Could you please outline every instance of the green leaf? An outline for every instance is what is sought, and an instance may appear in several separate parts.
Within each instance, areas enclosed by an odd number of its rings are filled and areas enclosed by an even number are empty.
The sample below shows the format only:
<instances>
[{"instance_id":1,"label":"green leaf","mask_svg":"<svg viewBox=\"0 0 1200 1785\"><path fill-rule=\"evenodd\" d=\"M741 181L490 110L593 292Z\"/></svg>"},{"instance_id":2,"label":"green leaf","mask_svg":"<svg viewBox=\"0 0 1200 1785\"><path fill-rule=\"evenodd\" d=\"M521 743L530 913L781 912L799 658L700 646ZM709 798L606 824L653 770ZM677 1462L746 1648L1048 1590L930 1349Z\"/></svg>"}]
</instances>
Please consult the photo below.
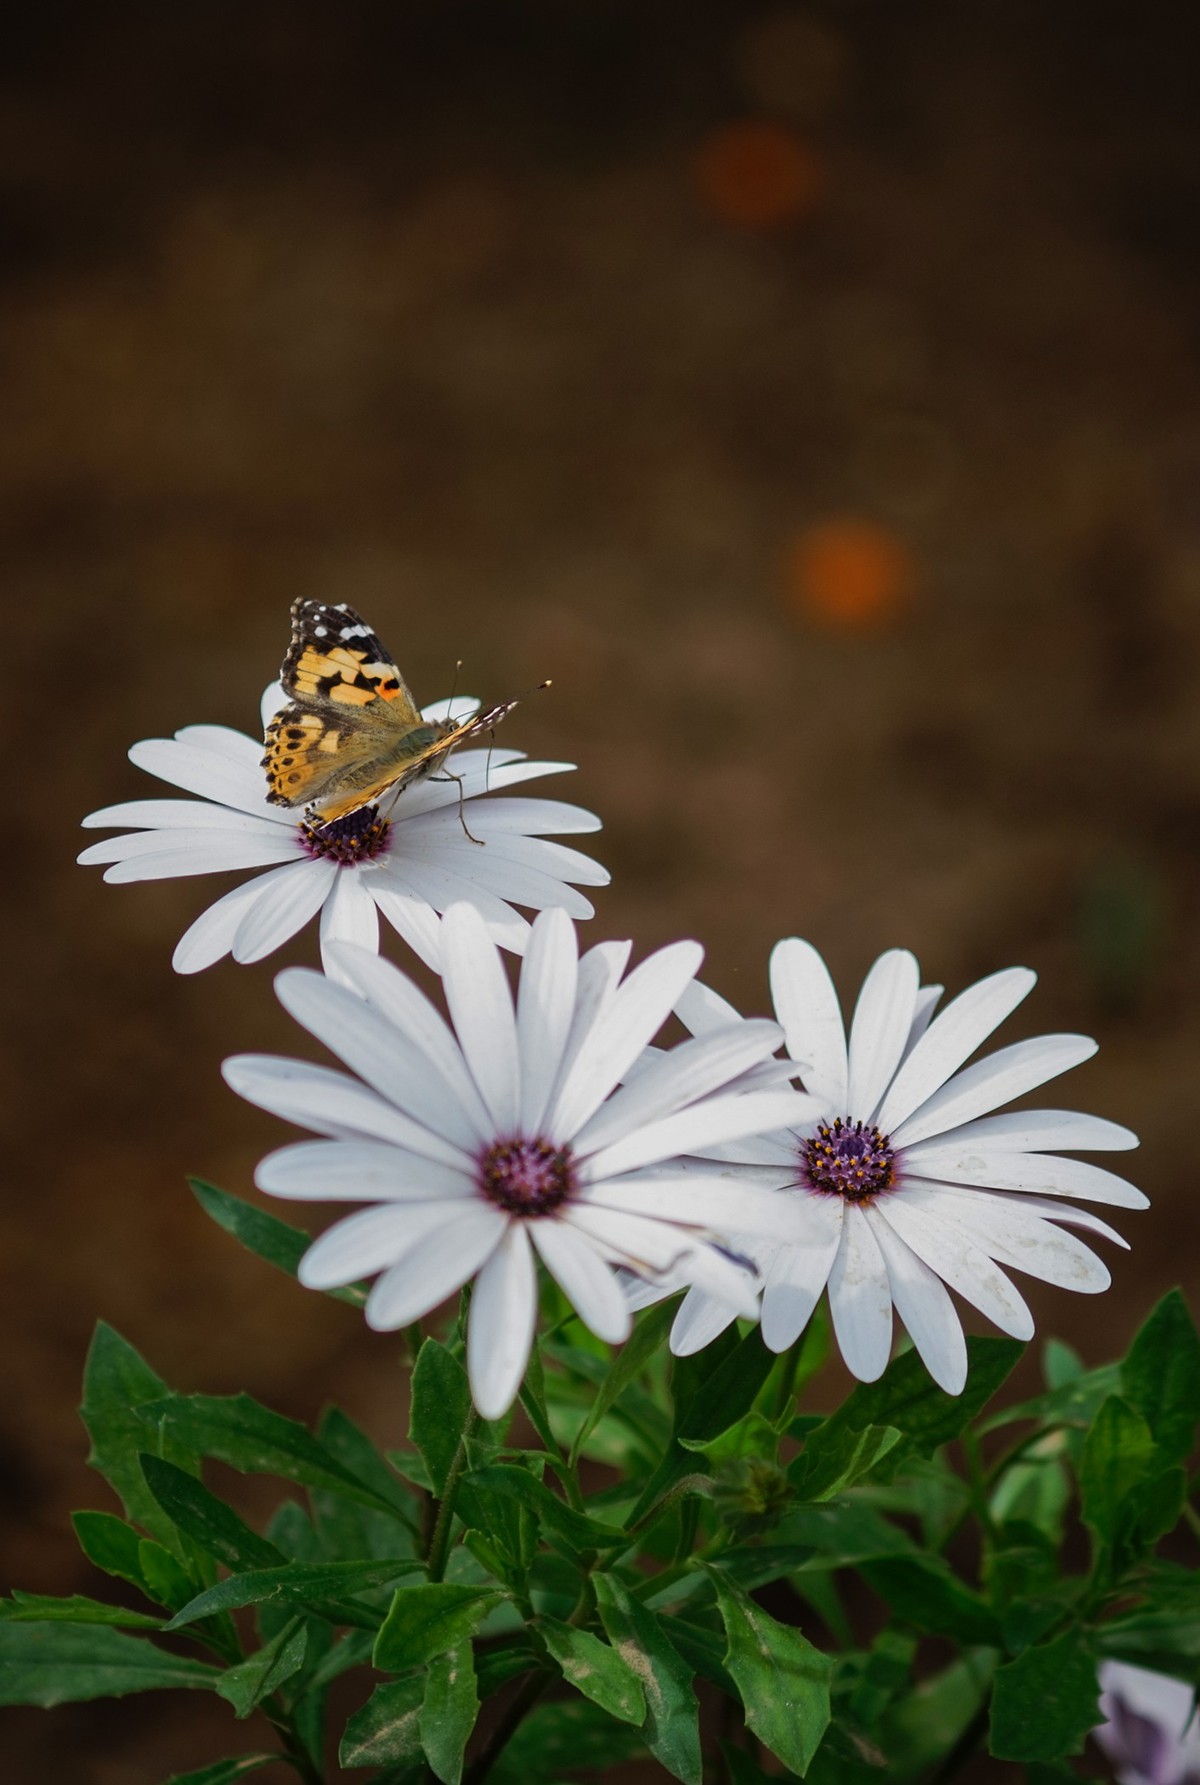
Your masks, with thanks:
<instances>
[{"instance_id":1,"label":"green leaf","mask_svg":"<svg viewBox=\"0 0 1200 1785\"><path fill-rule=\"evenodd\" d=\"M725 1641L724 1635L679 1616L657 1612L657 1622L673 1647L694 1673L716 1685L731 1698L737 1698L737 1689L724 1664Z\"/></svg>"},{"instance_id":2,"label":"green leaf","mask_svg":"<svg viewBox=\"0 0 1200 1785\"><path fill-rule=\"evenodd\" d=\"M705 1376L686 1405L677 1409L676 1437L681 1441L702 1445L712 1442L747 1414L776 1361L776 1356L764 1344L758 1327L754 1326L712 1373Z\"/></svg>"},{"instance_id":3,"label":"green leaf","mask_svg":"<svg viewBox=\"0 0 1200 1785\"><path fill-rule=\"evenodd\" d=\"M114 1514L90 1511L82 1511L71 1514L73 1528L84 1555L97 1567L114 1577L123 1579L146 1592L146 1583L139 1559L139 1551L143 1538L135 1528Z\"/></svg>"},{"instance_id":4,"label":"green leaf","mask_svg":"<svg viewBox=\"0 0 1200 1785\"><path fill-rule=\"evenodd\" d=\"M227 1758L183 1775L174 1775L165 1785L237 1785L238 1781L267 1766L278 1764L280 1757L278 1752Z\"/></svg>"},{"instance_id":5,"label":"green leaf","mask_svg":"<svg viewBox=\"0 0 1200 1785\"><path fill-rule=\"evenodd\" d=\"M1007 1338L968 1337L968 1379L960 1396L949 1395L933 1382L915 1349L897 1355L876 1383L859 1384L835 1414L817 1429L825 1446L843 1431L864 1431L873 1426L895 1427L906 1438L905 1452L927 1458L942 1445L958 1437L1007 1378L1025 1348L1021 1342Z\"/></svg>"},{"instance_id":6,"label":"green leaf","mask_svg":"<svg viewBox=\"0 0 1200 1785\"><path fill-rule=\"evenodd\" d=\"M373 1659L375 1667L395 1673L415 1667L455 1647L471 1637L486 1612L509 1596L501 1590L441 1582L421 1584L398 1590L377 1639Z\"/></svg>"},{"instance_id":7,"label":"green leaf","mask_svg":"<svg viewBox=\"0 0 1200 1785\"><path fill-rule=\"evenodd\" d=\"M443 1785L460 1785L464 1751L475 1724L479 1708L472 1643L467 1639L449 1652L430 1660L419 1721L421 1745L432 1770Z\"/></svg>"},{"instance_id":8,"label":"green leaf","mask_svg":"<svg viewBox=\"0 0 1200 1785\"><path fill-rule=\"evenodd\" d=\"M635 1380L662 1345L676 1312L674 1301L670 1301L647 1310L634 1327L629 1338L612 1363L571 1446L570 1461L576 1462L587 1439L603 1417L612 1408L626 1388Z\"/></svg>"},{"instance_id":9,"label":"green leaf","mask_svg":"<svg viewBox=\"0 0 1200 1785\"><path fill-rule=\"evenodd\" d=\"M308 1633L302 1618L296 1616L270 1641L244 1662L227 1670L216 1682L216 1691L232 1705L237 1719L245 1718L265 1698L275 1691L302 1668L306 1653Z\"/></svg>"},{"instance_id":10,"label":"green leaf","mask_svg":"<svg viewBox=\"0 0 1200 1785\"><path fill-rule=\"evenodd\" d=\"M231 1569L274 1567L287 1561L274 1544L254 1531L194 1475L161 1458L143 1453L139 1459L148 1488L166 1515L181 1530L196 1541L207 1554Z\"/></svg>"},{"instance_id":11,"label":"green leaf","mask_svg":"<svg viewBox=\"0 0 1200 1785\"><path fill-rule=\"evenodd\" d=\"M1054 1761L1081 1751L1085 1736L1101 1721L1096 1657L1087 1632L1075 1627L1048 1643L1037 1645L995 1671L989 1750L995 1758L1018 1761Z\"/></svg>"},{"instance_id":12,"label":"green leaf","mask_svg":"<svg viewBox=\"0 0 1200 1785\"><path fill-rule=\"evenodd\" d=\"M362 1627L377 1627L380 1619L365 1608L342 1604L342 1596L384 1586L409 1573L422 1571L423 1565L409 1557L392 1560L356 1562L293 1563L235 1574L189 1600L174 1616L167 1628L173 1630L209 1615L246 1606L267 1604L301 1607L336 1622L361 1623Z\"/></svg>"},{"instance_id":13,"label":"green leaf","mask_svg":"<svg viewBox=\"0 0 1200 1785\"><path fill-rule=\"evenodd\" d=\"M30 1624L0 1622L0 1705L37 1705L47 1709L61 1703L122 1696L143 1690L167 1688L212 1688L220 1677L220 1670L200 1661L168 1654L143 1637L133 1637L108 1627L46 1622Z\"/></svg>"},{"instance_id":14,"label":"green leaf","mask_svg":"<svg viewBox=\"0 0 1200 1785\"><path fill-rule=\"evenodd\" d=\"M830 1720L830 1688L834 1661L806 1640L799 1630L775 1621L716 1567L709 1568L728 1642L724 1663L737 1685L745 1708L747 1725L764 1745L791 1770L803 1775L816 1752Z\"/></svg>"},{"instance_id":15,"label":"green leaf","mask_svg":"<svg viewBox=\"0 0 1200 1785\"><path fill-rule=\"evenodd\" d=\"M995 1667L995 1652L971 1650L936 1675L897 1695L877 1725L879 1741L887 1756L890 1769L884 1780L889 1785L894 1772L896 1777L906 1780L943 1764L985 1702Z\"/></svg>"},{"instance_id":16,"label":"green leaf","mask_svg":"<svg viewBox=\"0 0 1200 1785\"><path fill-rule=\"evenodd\" d=\"M459 1438L466 1425L472 1406L469 1384L463 1366L446 1347L433 1338L425 1338L412 1373L409 1437L420 1453L428 1470L432 1490L439 1499L444 1495L446 1482L458 1448Z\"/></svg>"},{"instance_id":17,"label":"green leaf","mask_svg":"<svg viewBox=\"0 0 1200 1785\"><path fill-rule=\"evenodd\" d=\"M99 1471L117 1492L128 1516L183 1560L189 1559L189 1550L170 1520L164 1515L147 1488L138 1459L140 1452L154 1449L185 1466L192 1459L185 1445L162 1433L146 1425L141 1410L143 1404L157 1402L167 1391L164 1383L125 1340L103 1321L96 1326L85 1367L83 1401L79 1412L91 1438L90 1465Z\"/></svg>"},{"instance_id":18,"label":"green leaf","mask_svg":"<svg viewBox=\"0 0 1200 1785\"><path fill-rule=\"evenodd\" d=\"M605 1770L645 1754L644 1735L608 1715L587 1699L577 1698L537 1706L518 1729L488 1776L488 1785L531 1785L535 1781L556 1780L568 1772Z\"/></svg>"},{"instance_id":19,"label":"green leaf","mask_svg":"<svg viewBox=\"0 0 1200 1785\"><path fill-rule=\"evenodd\" d=\"M857 1564L873 1558L913 1553L915 1545L908 1535L858 1498L849 1498L845 1501L795 1507L774 1533L777 1543L810 1548L813 1552L809 1559L797 1564L797 1572L818 1572Z\"/></svg>"},{"instance_id":20,"label":"green leaf","mask_svg":"<svg viewBox=\"0 0 1200 1785\"><path fill-rule=\"evenodd\" d=\"M537 1626L547 1648L561 1669L565 1678L580 1692L619 1720L640 1725L646 1716L645 1696L639 1678L614 1649L597 1637L543 1614Z\"/></svg>"},{"instance_id":21,"label":"green leaf","mask_svg":"<svg viewBox=\"0 0 1200 1785\"><path fill-rule=\"evenodd\" d=\"M295 1279L301 1259L312 1243L312 1235L247 1202L200 1179L188 1177L188 1184L206 1214L250 1251ZM367 1290L359 1284L325 1291L330 1297L357 1307L364 1306Z\"/></svg>"},{"instance_id":22,"label":"green leaf","mask_svg":"<svg viewBox=\"0 0 1200 1785\"><path fill-rule=\"evenodd\" d=\"M146 1584L144 1589L153 1600L174 1612L196 1594L197 1582L169 1550L152 1539L141 1539L138 1548L138 1564Z\"/></svg>"},{"instance_id":23,"label":"green leaf","mask_svg":"<svg viewBox=\"0 0 1200 1785\"><path fill-rule=\"evenodd\" d=\"M0 1600L0 1622L54 1621L159 1630L164 1625L161 1618L103 1603L78 1594L67 1598L28 1594L14 1589L9 1600Z\"/></svg>"},{"instance_id":24,"label":"green leaf","mask_svg":"<svg viewBox=\"0 0 1200 1785\"><path fill-rule=\"evenodd\" d=\"M493 1464L472 1471L463 1478L467 1484L516 1501L530 1511L546 1530L559 1537L575 1551L580 1551L628 1544L629 1539L622 1529L593 1519L572 1509L526 1469L514 1464Z\"/></svg>"},{"instance_id":25,"label":"green leaf","mask_svg":"<svg viewBox=\"0 0 1200 1785\"><path fill-rule=\"evenodd\" d=\"M477 1656L477 1686L480 1699L485 1700L514 1678L539 1666L539 1661L528 1638L523 1634L505 1640L502 1646L488 1649Z\"/></svg>"},{"instance_id":26,"label":"green leaf","mask_svg":"<svg viewBox=\"0 0 1200 1785\"><path fill-rule=\"evenodd\" d=\"M1154 1460L1155 1446L1151 1430L1141 1415L1117 1395L1108 1396L1084 1442L1080 1470L1081 1515L1104 1543L1113 1544L1126 1521L1126 1504L1142 1483Z\"/></svg>"},{"instance_id":27,"label":"green leaf","mask_svg":"<svg viewBox=\"0 0 1200 1785\"><path fill-rule=\"evenodd\" d=\"M640 1682L645 1698L646 1714L641 1733L646 1745L666 1770L689 1785L700 1785L703 1772L699 1735L697 1702L691 1687L692 1671L669 1641L655 1615L633 1598L613 1575L598 1573L592 1577L601 1620L615 1652Z\"/></svg>"},{"instance_id":28,"label":"green leaf","mask_svg":"<svg viewBox=\"0 0 1200 1785\"><path fill-rule=\"evenodd\" d=\"M173 1441L193 1456L209 1456L246 1473L262 1473L336 1492L391 1513L394 1506L343 1466L304 1426L266 1408L245 1393L230 1397L172 1396L140 1408L141 1416L169 1441Z\"/></svg>"},{"instance_id":29,"label":"green leaf","mask_svg":"<svg viewBox=\"0 0 1200 1785\"><path fill-rule=\"evenodd\" d=\"M788 1474L799 1500L810 1502L828 1501L869 1473L882 1458L888 1454L901 1439L901 1432L892 1425L871 1425L860 1431L846 1428L830 1430L828 1423L812 1433L803 1452L789 1467Z\"/></svg>"},{"instance_id":30,"label":"green leaf","mask_svg":"<svg viewBox=\"0 0 1200 1785\"><path fill-rule=\"evenodd\" d=\"M1119 1365L1109 1364L1068 1378L1046 1393L1026 1401L1008 1406L990 1415L979 1428L981 1436L1017 1421L1033 1420L1042 1425L1084 1429L1090 1425L1104 1399L1111 1393L1121 1391Z\"/></svg>"},{"instance_id":31,"label":"green leaf","mask_svg":"<svg viewBox=\"0 0 1200 1785\"><path fill-rule=\"evenodd\" d=\"M863 1563L861 1573L902 1621L921 1634L950 1636L963 1645L999 1646L1001 1638L999 1625L990 1607L952 1572L948 1565L937 1556L918 1554Z\"/></svg>"},{"instance_id":32,"label":"green leaf","mask_svg":"<svg viewBox=\"0 0 1200 1785\"><path fill-rule=\"evenodd\" d=\"M1160 1462L1165 1465L1185 1463L1195 1444L1197 1424L1200 1419L1200 1338L1180 1290L1175 1289L1160 1301L1138 1333L1120 1369L1122 1395L1146 1422L1158 1447Z\"/></svg>"},{"instance_id":33,"label":"green leaf","mask_svg":"<svg viewBox=\"0 0 1200 1785\"><path fill-rule=\"evenodd\" d=\"M413 1760L421 1756L420 1721L426 1681L420 1673L379 1685L364 1705L348 1719L340 1746L338 1759L344 1768L355 1768Z\"/></svg>"}]
</instances>

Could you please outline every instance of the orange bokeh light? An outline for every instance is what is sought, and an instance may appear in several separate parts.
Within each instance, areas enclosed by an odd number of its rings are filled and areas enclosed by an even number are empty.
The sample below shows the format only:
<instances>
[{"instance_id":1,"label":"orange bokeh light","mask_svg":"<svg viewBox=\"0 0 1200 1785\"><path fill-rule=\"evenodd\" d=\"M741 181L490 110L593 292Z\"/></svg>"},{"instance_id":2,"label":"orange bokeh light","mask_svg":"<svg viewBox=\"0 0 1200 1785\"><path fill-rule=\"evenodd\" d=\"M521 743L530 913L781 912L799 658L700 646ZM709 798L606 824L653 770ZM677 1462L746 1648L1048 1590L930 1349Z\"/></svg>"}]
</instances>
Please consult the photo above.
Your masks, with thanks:
<instances>
[{"instance_id":1,"label":"orange bokeh light","mask_svg":"<svg viewBox=\"0 0 1200 1785\"><path fill-rule=\"evenodd\" d=\"M785 602L792 611L819 618L837 627L869 627L889 623L907 606L916 578L915 560L907 544L894 533L876 523L860 518L842 518L816 523L800 531L787 546L784 567Z\"/></svg>"},{"instance_id":2,"label":"orange bokeh light","mask_svg":"<svg viewBox=\"0 0 1200 1785\"><path fill-rule=\"evenodd\" d=\"M816 154L796 132L782 124L753 118L731 123L711 132L700 145L694 161L695 178L706 207L723 222L749 229L772 229L789 223L811 211L823 186L823 168Z\"/></svg>"}]
</instances>

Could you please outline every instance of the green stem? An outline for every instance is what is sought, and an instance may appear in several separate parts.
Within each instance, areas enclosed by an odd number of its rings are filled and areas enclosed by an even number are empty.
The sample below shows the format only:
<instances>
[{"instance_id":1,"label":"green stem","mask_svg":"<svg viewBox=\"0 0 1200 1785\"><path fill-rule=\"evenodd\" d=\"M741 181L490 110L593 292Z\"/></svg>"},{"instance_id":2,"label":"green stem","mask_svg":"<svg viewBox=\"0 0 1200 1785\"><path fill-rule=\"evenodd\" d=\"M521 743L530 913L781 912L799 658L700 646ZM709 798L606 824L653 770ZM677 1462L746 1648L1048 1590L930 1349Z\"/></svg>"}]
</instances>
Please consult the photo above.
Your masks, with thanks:
<instances>
[{"instance_id":1,"label":"green stem","mask_svg":"<svg viewBox=\"0 0 1200 1785\"><path fill-rule=\"evenodd\" d=\"M524 1719L553 1681L554 1675L550 1669L539 1669L528 1674L481 1752L464 1774L463 1785L477 1785L485 1779ZM581 1587L578 1601L567 1622L577 1629L587 1622L591 1609L591 1594L586 1577Z\"/></svg>"},{"instance_id":2,"label":"green stem","mask_svg":"<svg viewBox=\"0 0 1200 1785\"><path fill-rule=\"evenodd\" d=\"M438 1505L427 1557L428 1580L439 1583L443 1578L448 1557L454 1516L454 1503L460 1478L466 1466L468 1442L479 1424L479 1414L472 1405L467 1417L446 1481L442 1496Z\"/></svg>"},{"instance_id":3,"label":"green stem","mask_svg":"<svg viewBox=\"0 0 1200 1785\"><path fill-rule=\"evenodd\" d=\"M306 1750L296 1731L294 1721L277 1696L273 1696L262 1707L284 1746L282 1756L304 1782L304 1785L323 1785L323 1775Z\"/></svg>"}]
</instances>

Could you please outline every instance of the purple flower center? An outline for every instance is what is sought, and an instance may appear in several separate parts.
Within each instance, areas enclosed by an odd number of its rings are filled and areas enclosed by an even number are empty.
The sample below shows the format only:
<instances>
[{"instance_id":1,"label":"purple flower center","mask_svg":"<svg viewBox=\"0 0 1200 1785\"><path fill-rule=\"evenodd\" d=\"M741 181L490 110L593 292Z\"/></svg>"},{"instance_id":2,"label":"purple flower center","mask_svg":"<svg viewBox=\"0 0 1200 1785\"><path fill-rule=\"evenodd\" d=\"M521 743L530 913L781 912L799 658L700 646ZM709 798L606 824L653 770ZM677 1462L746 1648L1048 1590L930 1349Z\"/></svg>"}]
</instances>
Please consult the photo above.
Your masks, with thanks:
<instances>
[{"instance_id":1,"label":"purple flower center","mask_svg":"<svg viewBox=\"0 0 1200 1785\"><path fill-rule=\"evenodd\" d=\"M541 1139L513 1139L495 1143L485 1151L480 1162L480 1183L485 1195L506 1212L527 1216L547 1215L558 1208L575 1190L574 1167L569 1147L556 1147Z\"/></svg>"},{"instance_id":2,"label":"purple flower center","mask_svg":"<svg viewBox=\"0 0 1200 1785\"><path fill-rule=\"evenodd\" d=\"M800 1144L801 1180L814 1192L840 1196L847 1201L862 1203L893 1187L895 1172L895 1153L889 1139L872 1126L839 1118L830 1123L822 1123L813 1135Z\"/></svg>"},{"instance_id":3,"label":"purple flower center","mask_svg":"<svg viewBox=\"0 0 1200 1785\"><path fill-rule=\"evenodd\" d=\"M301 820L299 827L301 842L307 853L314 858L330 859L341 865L351 865L372 859L387 849L392 828L390 822L380 818L377 805L367 805L337 819L322 823L308 816Z\"/></svg>"}]
</instances>

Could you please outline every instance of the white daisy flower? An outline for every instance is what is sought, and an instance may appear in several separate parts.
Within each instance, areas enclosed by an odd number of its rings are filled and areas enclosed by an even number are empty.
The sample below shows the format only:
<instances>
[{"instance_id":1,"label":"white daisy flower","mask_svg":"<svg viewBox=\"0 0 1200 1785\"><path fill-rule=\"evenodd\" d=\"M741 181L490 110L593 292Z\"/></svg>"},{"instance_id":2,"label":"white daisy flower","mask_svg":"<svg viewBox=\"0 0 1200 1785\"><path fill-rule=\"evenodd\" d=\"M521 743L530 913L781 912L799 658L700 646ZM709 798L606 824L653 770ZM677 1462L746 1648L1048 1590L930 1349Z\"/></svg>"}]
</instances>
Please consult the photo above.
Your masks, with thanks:
<instances>
[{"instance_id":1,"label":"white daisy flower","mask_svg":"<svg viewBox=\"0 0 1200 1785\"><path fill-rule=\"evenodd\" d=\"M1106 1721L1093 1732L1122 1785L1193 1785L1200 1776L1200 1727L1194 1714L1195 1694L1191 1685L1146 1669L1116 1660L1104 1660L1099 1667L1100 1707Z\"/></svg>"},{"instance_id":2,"label":"white daisy flower","mask_svg":"<svg viewBox=\"0 0 1200 1785\"><path fill-rule=\"evenodd\" d=\"M537 1311L536 1260L540 1258L590 1329L610 1344L625 1340L632 1320L616 1269L657 1277L671 1270L703 1288L734 1315L757 1316L757 1278L745 1261L721 1249L728 1233L802 1232L802 1210L784 1211L774 1194L742 1185L723 1165L676 1167L677 1156L806 1117L812 1102L790 1088L728 1092L726 1087L771 1055L782 1037L775 1023L737 1019L665 1052L630 1084L620 1082L668 1016L701 962L700 945L684 941L659 950L622 979L631 945L604 942L579 959L574 927L563 910L546 911L534 922L514 1004L499 952L476 908L456 903L442 922L442 981L453 1030L404 973L359 947L334 945L339 982L300 968L283 972L275 983L286 1009L359 1076L266 1056L226 1061L226 1081L248 1100L327 1137L286 1147L262 1161L255 1181L269 1194L298 1200L370 1202L372 1206L336 1223L306 1252L299 1275L305 1285L324 1290L379 1273L366 1304L367 1323L382 1331L406 1326L474 1278L467 1348L472 1393L482 1415L495 1418L512 1403L526 1368Z\"/></svg>"},{"instance_id":3,"label":"white daisy flower","mask_svg":"<svg viewBox=\"0 0 1200 1785\"><path fill-rule=\"evenodd\" d=\"M799 1078L818 1106L816 1116L746 1142L721 1146L719 1155L806 1212L804 1242L747 1240L744 1247L764 1275L762 1334L768 1347L781 1352L794 1344L826 1289L839 1346L849 1368L863 1382L878 1379L890 1356L894 1307L936 1383L952 1394L962 1391L967 1347L947 1285L1013 1337L1029 1339L1034 1318L1003 1266L1085 1294L1102 1291L1111 1279L1103 1262L1060 1222L1127 1244L1106 1222L1057 1198L1069 1196L1131 1210L1148 1206L1146 1195L1123 1179L1091 1163L1057 1156L1062 1149L1109 1150L1137 1146L1133 1132L1098 1117L1059 1109L990 1113L1092 1056L1097 1044L1082 1035L1049 1035L1014 1043L967 1067L963 1064L1033 988L1036 975L1021 967L999 972L967 989L935 1018L942 987L920 987L917 961L907 950L890 950L875 962L862 987L847 1039L835 987L817 951L793 937L778 944L771 957L772 998ZM678 1355L700 1350L730 1323L727 1308L694 1287L681 1304L670 1341ZM693 986L678 1006L684 1024L700 1035L737 1013L706 988ZM630 1299L639 1306L662 1293L637 1288Z\"/></svg>"},{"instance_id":4,"label":"white daisy flower","mask_svg":"<svg viewBox=\"0 0 1200 1785\"><path fill-rule=\"evenodd\" d=\"M562 908L575 918L591 917L594 907L575 887L607 885L609 873L589 857L544 836L596 831L601 821L581 807L546 799L478 797L526 780L573 769L573 764L528 760L516 749L461 749L452 760L457 782L429 778L404 789L393 809L366 807L316 831L299 812L268 803L260 740L223 726L194 724L169 739L142 740L128 751L134 764L200 799L132 801L99 810L82 819L85 828L133 827L82 851L80 863L108 863L105 880L123 882L245 869L269 869L217 899L183 934L172 959L177 972L195 973L231 953L237 962L255 962L279 948L319 913L322 956L331 942L347 941L378 950L380 913L428 966L439 969L438 917L453 901L468 900L479 910L495 940L519 953L526 945L530 923L512 907ZM480 703L463 696L422 710L428 722L472 717ZM263 728L286 699L278 681L264 691Z\"/></svg>"}]
</instances>

